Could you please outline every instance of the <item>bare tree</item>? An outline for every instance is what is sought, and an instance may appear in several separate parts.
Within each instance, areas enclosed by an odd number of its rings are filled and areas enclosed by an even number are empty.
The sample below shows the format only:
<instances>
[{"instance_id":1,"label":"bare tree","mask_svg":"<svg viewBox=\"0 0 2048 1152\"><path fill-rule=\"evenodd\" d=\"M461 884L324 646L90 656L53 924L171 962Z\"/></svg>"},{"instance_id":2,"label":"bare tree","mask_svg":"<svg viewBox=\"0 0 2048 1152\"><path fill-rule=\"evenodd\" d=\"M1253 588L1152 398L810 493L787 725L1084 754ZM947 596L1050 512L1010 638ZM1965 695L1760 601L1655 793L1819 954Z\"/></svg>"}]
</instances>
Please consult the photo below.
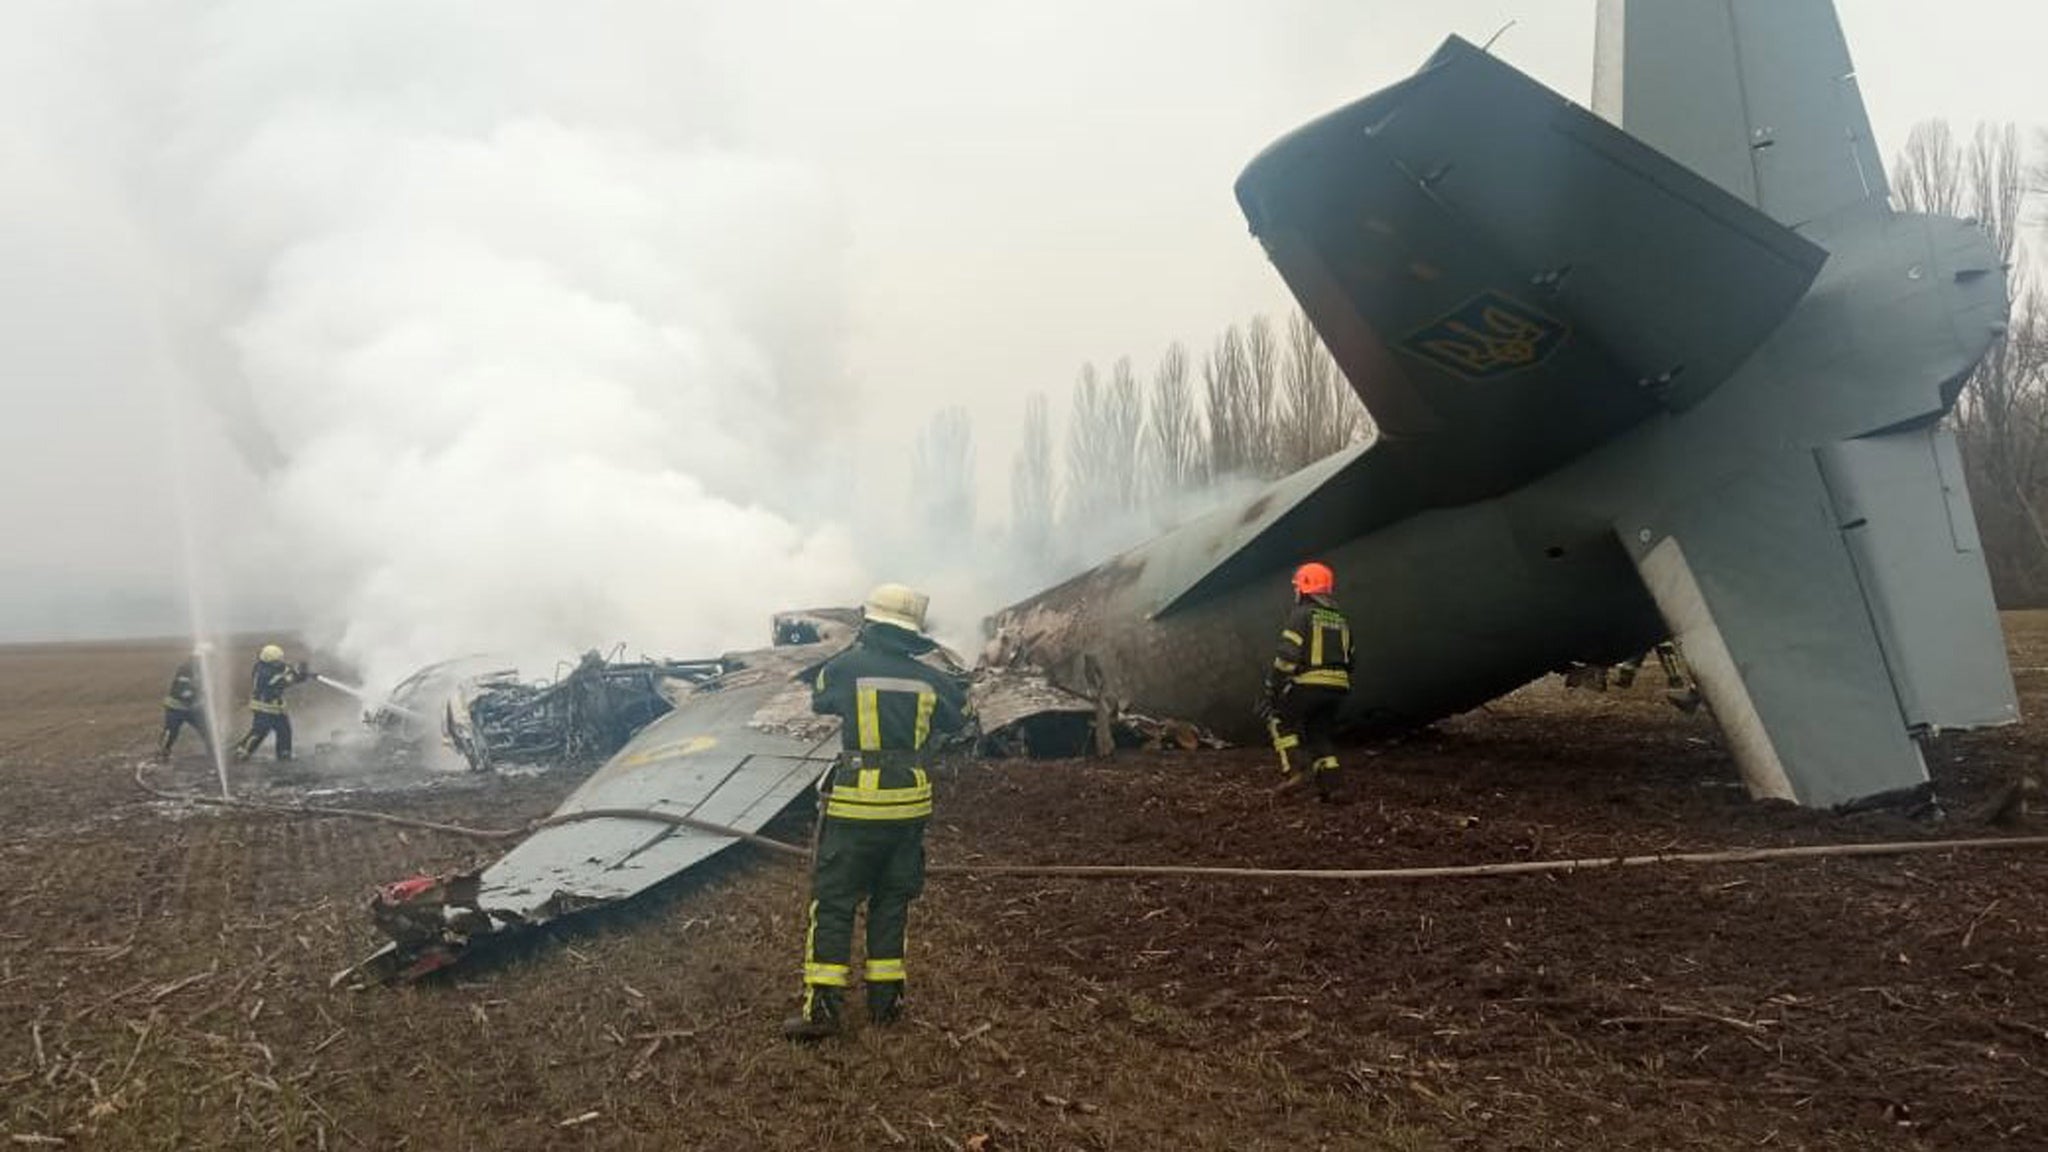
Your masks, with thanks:
<instances>
[{"instance_id":1,"label":"bare tree","mask_svg":"<svg viewBox=\"0 0 2048 1152\"><path fill-rule=\"evenodd\" d=\"M1139 506L1142 491L1141 472L1144 400L1128 356L1119 358L1112 368L1111 377L1104 396L1104 423L1103 436L1106 453L1106 478L1108 501L1113 511L1122 514L1131 512Z\"/></svg>"},{"instance_id":2,"label":"bare tree","mask_svg":"<svg viewBox=\"0 0 2048 1152\"><path fill-rule=\"evenodd\" d=\"M1297 310L1289 319L1281 373L1282 382L1276 441L1282 470L1296 470L1363 439L1369 429L1365 413L1306 314Z\"/></svg>"},{"instance_id":3,"label":"bare tree","mask_svg":"<svg viewBox=\"0 0 2048 1152\"><path fill-rule=\"evenodd\" d=\"M972 538L976 513L975 457L971 421L965 407L950 407L937 413L916 441L912 462L913 505L919 509L921 524L933 542L965 542Z\"/></svg>"},{"instance_id":4,"label":"bare tree","mask_svg":"<svg viewBox=\"0 0 2048 1152\"><path fill-rule=\"evenodd\" d=\"M1157 507L1192 490L1199 481L1202 464L1201 429L1188 376L1188 359L1185 347L1178 340L1167 347L1154 371L1148 418L1145 426L1143 455L1146 478L1146 500Z\"/></svg>"},{"instance_id":5,"label":"bare tree","mask_svg":"<svg viewBox=\"0 0 2048 1152\"><path fill-rule=\"evenodd\" d=\"M2029 191L2023 171L2022 150L2015 125L2001 125L1979 124L1964 157L1971 213L1990 235L2001 262L2012 264L2018 242L2022 207Z\"/></svg>"},{"instance_id":6,"label":"bare tree","mask_svg":"<svg viewBox=\"0 0 2048 1152\"><path fill-rule=\"evenodd\" d=\"M1013 538L1021 554L1027 556L1043 556L1049 543L1054 516L1053 466L1048 400L1044 393L1034 393L1026 401L1021 443L1012 465L1011 488L1011 529Z\"/></svg>"},{"instance_id":7,"label":"bare tree","mask_svg":"<svg viewBox=\"0 0 2048 1152\"><path fill-rule=\"evenodd\" d=\"M1959 152L1949 125L1944 119L1920 122L1910 130L1907 144L1894 165L1894 193L1901 207L1914 211L1953 216L1962 214L1963 189L1962 184L1963 170Z\"/></svg>"},{"instance_id":8,"label":"bare tree","mask_svg":"<svg viewBox=\"0 0 2048 1152\"><path fill-rule=\"evenodd\" d=\"M1246 385L1245 405L1247 422L1246 451L1248 468L1255 476L1270 477L1279 474L1278 430L1275 417L1277 408L1279 351L1271 320L1262 313L1249 320L1245 333Z\"/></svg>"},{"instance_id":9,"label":"bare tree","mask_svg":"<svg viewBox=\"0 0 2048 1152\"><path fill-rule=\"evenodd\" d=\"M1084 365L1074 390L1066 453L1067 484L1061 517L1074 524L1125 514L1137 504L1139 440L1142 432L1143 400L1128 358L1121 358L1113 367L1106 382L1093 364Z\"/></svg>"},{"instance_id":10,"label":"bare tree","mask_svg":"<svg viewBox=\"0 0 2048 1152\"><path fill-rule=\"evenodd\" d=\"M1974 217L1989 237L1999 260L2011 266L2012 311L2006 334L1992 346L1970 378L1953 418L1965 457L1994 584L2002 603L2011 606L2048 602L2048 530L2039 511L2048 479L2048 332L2048 306L2027 267L2014 261L2024 250L2018 243L2027 189L2017 131L2010 126L1979 126L1966 148L1958 145L1946 124L1935 120L1915 127L1897 164L1899 201L1908 209Z\"/></svg>"},{"instance_id":11,"label":"bare tree","mask_svg":"<svg viewBox=\"0 0 2048 1152\"><path fill-rule=\"evenodd\" d=\"M1249 365L1242 331L1233 324L1216 340L1202 367L1208 434L1208 446L1205 473L1212 482L1224 477L1248 474L1252 469Z\"/></svg>"},{"instance_id":12,"label":"bare tree","mask_svg":"<svg viewBox=\"0 0 2048 1152\"><path fill-rule=\"evenodd\" d=\"M1094 364L1083 365L1072 393L1064 456L1066 480L1061 506L1061 520L1073 523L1104 515L1109 511L1111 452L1109 445L1106 389Z\"/></svg>"}]
</instances>

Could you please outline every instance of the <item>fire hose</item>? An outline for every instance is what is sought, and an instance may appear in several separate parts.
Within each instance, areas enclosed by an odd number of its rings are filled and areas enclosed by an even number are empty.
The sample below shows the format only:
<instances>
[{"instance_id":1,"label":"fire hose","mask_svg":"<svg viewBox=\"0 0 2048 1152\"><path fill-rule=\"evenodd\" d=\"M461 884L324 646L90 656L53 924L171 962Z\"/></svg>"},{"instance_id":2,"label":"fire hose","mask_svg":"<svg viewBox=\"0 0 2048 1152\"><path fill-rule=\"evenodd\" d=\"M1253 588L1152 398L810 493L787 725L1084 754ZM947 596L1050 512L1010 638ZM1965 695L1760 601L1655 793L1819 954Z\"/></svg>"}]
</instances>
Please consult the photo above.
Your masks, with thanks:
<instances>
[{"instance_id":1,"label":"fire hose","mask_svg":"<svg viewBox=\"0 0 2048 1152\"><path fill-rule=\"evenodd\" d=\"M1197 865L1096 865L934 864L926 870L931 875L1102 878L1284 879L1356 882L1456 879L1599 871L1655 865L1740 864L1802 859L1887 857L1961 851L2002 851L2048 848L2048 836L2027 836L1832 844L1506 862L1467 865L1352 869L1300 869ZM593 809L549 817L512 829L480 829L352 808L278 804L175 792L151 785L139 763L134 780L146 792L165 800L290 816L355 818L483 840L516 839L545 828L598 819L635 819L669 824L745 842L785 858L809 860L810 850L772 838L680 814L645 809Z\"/></svg>"}]
</instances>

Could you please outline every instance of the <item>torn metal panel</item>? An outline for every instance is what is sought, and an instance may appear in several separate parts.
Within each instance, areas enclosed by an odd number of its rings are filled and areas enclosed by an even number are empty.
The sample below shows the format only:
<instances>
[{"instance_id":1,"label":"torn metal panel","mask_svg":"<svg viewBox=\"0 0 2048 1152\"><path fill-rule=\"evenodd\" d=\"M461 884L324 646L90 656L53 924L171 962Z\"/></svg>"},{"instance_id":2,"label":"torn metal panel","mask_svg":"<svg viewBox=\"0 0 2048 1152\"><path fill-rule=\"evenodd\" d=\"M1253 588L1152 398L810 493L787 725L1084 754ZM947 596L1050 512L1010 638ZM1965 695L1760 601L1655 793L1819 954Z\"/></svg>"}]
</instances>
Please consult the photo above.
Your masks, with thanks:
<instances>
[{"instance_id":1,"label":"torn metal panel","mask_svg":"<svg viewBox=\"0 0 2048 1152\"><path fill-rule=\"evenodd\" d=\"M1226 747L1225 743L1206 730L1185 721L1159 719L1122 710L1111 698L1098 701L1057 686L1043 670L1019 664L997 668L983 667L969 688L982 733L975 747L981 755L1002 758L1069 758L1087 754L1099 746L1096 729L1107 724L1109 735L1106 743L1117 748L1183 749Z\"/></svg>"},{"instance_id":2,"label":"torn metal panel","mask_svg":"<svg viewBox=\"0 0 2048 1152\"><path fill-rule=\"evenodd\" d=\"M842 641L778 647L720 659L724 672L680 694L673 709L638 732L560 806L545 826L475 877L401 882L381 890L373 903L373 917L394 937L394 943L338 979L357 973L373 979L410 979L452 964L480 939L633 897L717 853L734 839L678 825L661 816L685 817L755 832L818 779L837 753L837 719L811 716L805 670L844 645Z\"/></svg>"},{"instance_id":3,"label":"torn metal panel","mask_svg":"<svg viewBox=\"0 0 2048 1152\"><path fill-rule=\"evenodd\" d=\"M631 666L637 669L719 669L694 683L679 675L666 681L673 708L634 735L527 839L478 875L416 878L382 888L372 905L373 917L395 943L338 979L357 973L376 979L412 978L452 964L478 939L631 898L715 855L736 836L683 825L683 818L753 834L814 784L838 754L840 722L809 709L815 668L850 642L857 617L834 609L776 616L776 647L696 662L663 661ZM1060 757L1078 755L1094 740L1104 705L1055 687L1037 670L984 669L968 687L983 728L974 742L984 752ZM1196 747L1216 741L1191 725L1114 714L1108 718L1116 746ZM953 654L936 648L926 660L964 677ZM801 632L819 637L804 643L788 642Z\"/></svg>"},{"instance_id":4,"label":"torn metal panel","mask_svg":"<svg viewBox=\"0 0 2048 1152\"><path fill-rule=\"evenodd\" d=\"M1042 671L1019 667L986 672L972 685L971 696L982 731L981 751L993 755L1011 757L1080 755L1089 745L1097 714L1096 705L1082 697L1055 687Z\"/></svg>"},{"instance_id":5,"label":"torn metal panel","mask_svg":"<svg viewBox=\"0 0 2048 1152\"><path fill-rule=\"evenodd\" d=\"M591 650L566 674L550 684L530 684L510 672L497 672L458 683L443 712L442 734L477 772L505 764L570 764L600 760L620 749L631 736L673 707L671 685L701 683L722 673L726 666L720 660L611 662Z\"/></svg>"},{"instance_id":6,"label":"torn metal panel","mask_svg":"<svg viewBox=\"0 0 2048 1152\"><path fill-rule=\"evenodd\" d=\"M817 608L777 613L772 620L772 643L778 647L847 641L860 630L861 614L859 609L837 608Z\"/></svg>"}]
</instances>

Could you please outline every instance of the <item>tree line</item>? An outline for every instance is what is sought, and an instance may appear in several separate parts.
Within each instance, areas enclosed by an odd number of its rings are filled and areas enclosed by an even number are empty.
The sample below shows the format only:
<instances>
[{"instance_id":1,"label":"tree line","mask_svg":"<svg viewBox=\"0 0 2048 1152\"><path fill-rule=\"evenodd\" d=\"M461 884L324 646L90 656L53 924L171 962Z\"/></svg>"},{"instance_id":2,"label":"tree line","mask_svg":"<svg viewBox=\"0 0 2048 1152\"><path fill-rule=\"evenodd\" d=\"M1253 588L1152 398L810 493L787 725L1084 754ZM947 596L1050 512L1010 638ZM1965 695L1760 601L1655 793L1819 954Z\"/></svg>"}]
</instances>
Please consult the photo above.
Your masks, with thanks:
<instances>
[{"instance_id":1,"label":"tree line","mask_svg":"<svg viewBox=\"0 0 2048 1152\"><path fill-rule=\"evenodd\" d=\"M1167 346L1143 378L1130 358L1082 366L1068 396L1063 443L1054 442L1051 397L1044 391L1028 396L1010 476L1008 537L1017 554L1059 568L1092 561L1201 510L1233 485L1276 478L1369 437L1371 420L1305 315L1296 310L1280 327L1263 315L1226 328L1197 359L1181 341ZM2048 606L2048 287L2022 233L2041 223L2034 200L2048 200L2048 132L2030 165L2017 127L1984 124L1963 140L1942 120L1916 125L1893 168L1894 197L1899 208L1975 219L2009 269L2012 306L2008 325L1969 380L1952 415L1997 600L2004 607ZM974 540L977 503L972 429L965 409L952 408L935 415L918 440L913 461L914 490L924 522L940 540Z\"/></svg>"},{"instance_id":2,"label":"tree line","mask_svg":"<svg viewBox=\"0 0 2048 1152\"><path fill-rule=\"evenodd\" d=\"M1020 555L1046 558L1072 552L1074 542L1121 544L1126 530L1162 528L1203 509L1205 499L1229 484L1275 479L1367 438L1369 418L1307 317L1297 311L1281 326L1262 314L1224 329L1197 361L1179 340L1165 348L1144 377L1128 355L1106 366L1084 363L1068 395L1063 442L1054 442L1051 397L1043 391L1028 396L1010 473L1008 534ZM918 439L913 456L913 489L926 522L942 537L972 538L976 500L972 430L966 410L952 407L935 415Z\"/></svg>"},{"instance_id":3,"label":"tree line","mask_svg":"<svg viewBox=\"0 0 2048 1152\"><path fill-rule=\"evenodd\" d=\"M1979 125L1967 139L1960 139L1944 120L1916 125L1894 168L1894 194L1901 208L1974 219L1989 237L2001 261L2008 267L2011 311L2006 328L1969 379L1952 416L1997 601L2004 607L2048 606L2048 535L2041 510L2048 501L2048 301L2038 264L2041 255L2021 243L2024 231L2040 222L2029 211L2031 197L2048 194L2048 156L2028 165L2019 131L2012 125ZM2048 154L2048 132L2039 138L2040 152Z\"/></svg>"}]
</instances>

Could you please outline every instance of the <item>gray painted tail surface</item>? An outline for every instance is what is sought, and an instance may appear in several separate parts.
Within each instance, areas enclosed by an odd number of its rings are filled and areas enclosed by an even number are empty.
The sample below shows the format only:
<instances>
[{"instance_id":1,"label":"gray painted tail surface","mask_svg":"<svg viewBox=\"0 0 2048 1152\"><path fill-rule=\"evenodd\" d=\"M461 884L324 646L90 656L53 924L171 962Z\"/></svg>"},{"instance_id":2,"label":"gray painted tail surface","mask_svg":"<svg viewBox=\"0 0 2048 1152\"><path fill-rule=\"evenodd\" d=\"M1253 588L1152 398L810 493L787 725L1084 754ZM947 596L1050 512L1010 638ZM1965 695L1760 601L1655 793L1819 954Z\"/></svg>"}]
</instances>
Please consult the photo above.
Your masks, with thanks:
<instances>
[{"instance_id":1,"label":"gray painted tail surface","mask_svg":"<svg viewBox=\"0 0 2048 1152\"><path fill-rule=\"evenodd\" d=\"M1920 756L1900 718L1875 628L1814 456L1793 449L1667 511L1668 535L1638 560L1645 582L1679 642L1723 730L1752 795L1827 806L1918 785L1928 779Z\"/></svg>"},{"instance_id":2,"label":"gray painted tail surface","mask_svg":"<svg viewBox=\"0 0 2048 1152\"><path fill-rule=\"evenodd\" d=\"M1831 0L1602 0L1597 35L1594 107L1603 117L1787 225L1796 227L1863 200L1885 200L1888 188L1843 34Z\"/></svg>"},{"instance_id":3,"label":"gray painted tail surface","mask_svg":"<svg viewBox=\"0 0 2048 1152\"><path fill-rule=\"evenodd\" d=\"M1881 646L1905 724L1916 729L1976 728L2017 722L2018 705L1954 435L1944 427L1928 426L1837 443L1819 451L1823 476Z\"/></svg>"}]
</instances>

